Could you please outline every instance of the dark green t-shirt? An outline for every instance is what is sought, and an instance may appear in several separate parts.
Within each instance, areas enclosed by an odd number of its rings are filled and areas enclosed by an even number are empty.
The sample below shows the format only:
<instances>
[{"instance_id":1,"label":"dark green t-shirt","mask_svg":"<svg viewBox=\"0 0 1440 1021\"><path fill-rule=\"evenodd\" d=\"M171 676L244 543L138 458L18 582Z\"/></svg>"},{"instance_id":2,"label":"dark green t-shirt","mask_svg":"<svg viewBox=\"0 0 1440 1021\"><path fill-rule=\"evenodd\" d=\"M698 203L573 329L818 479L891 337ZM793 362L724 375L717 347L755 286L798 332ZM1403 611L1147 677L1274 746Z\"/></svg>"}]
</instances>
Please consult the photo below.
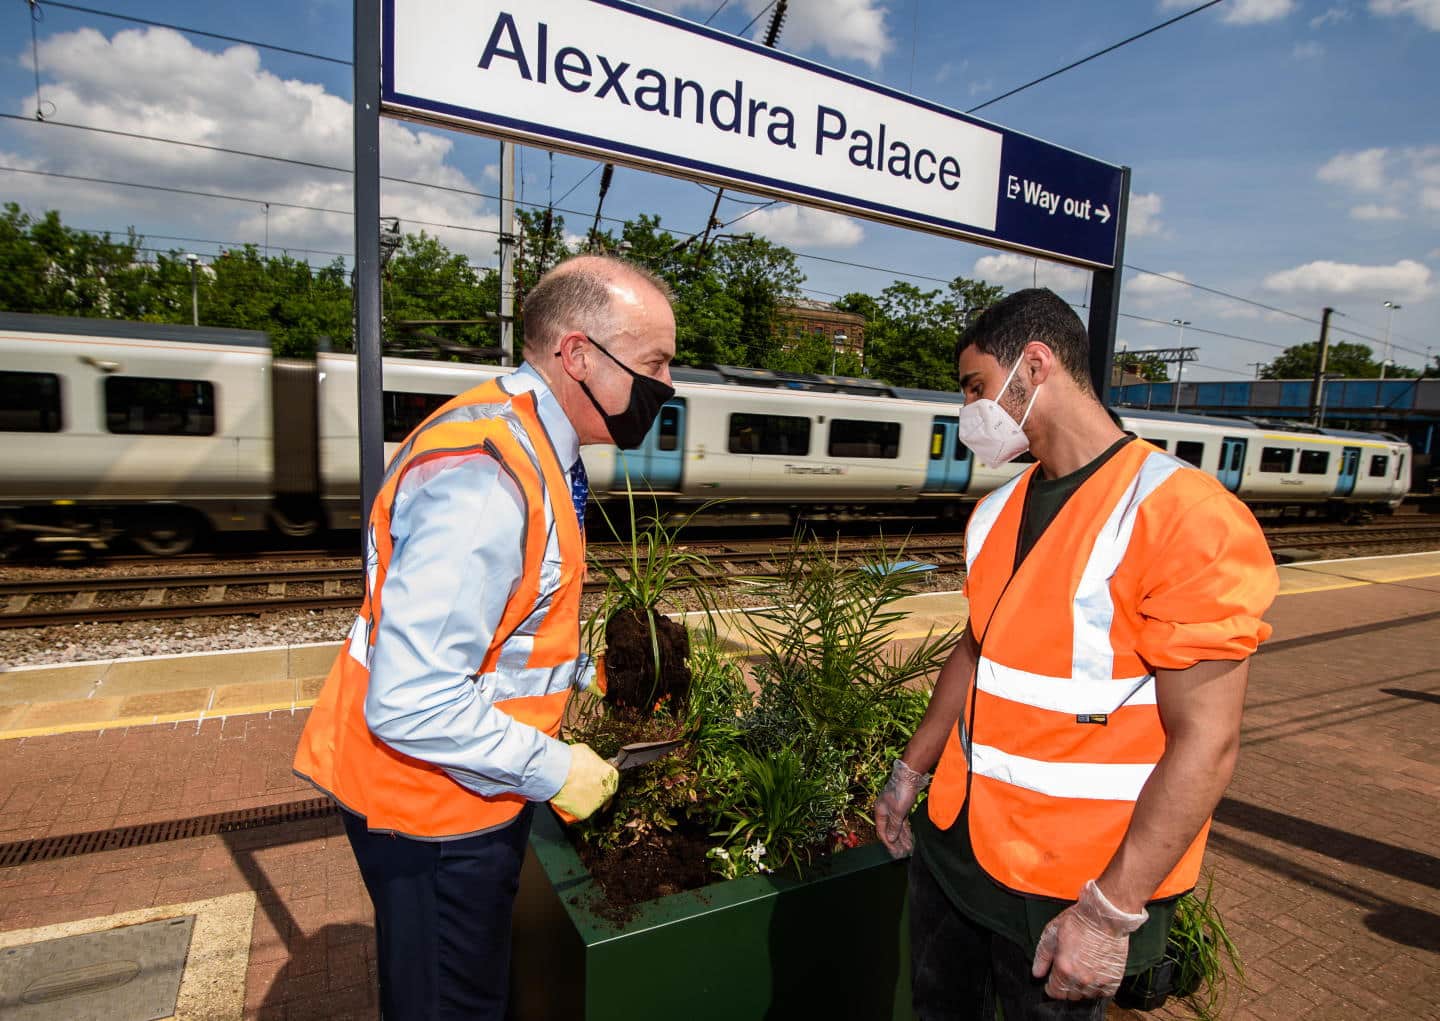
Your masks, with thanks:
<instances>
[{"instance_id":1,"label":"dark green t-shirt","mask_svg":"<svg viewBox=\"0 0 1440 1021\"><path fill-rule=\"evenodd\" d=\"M939 830L923 807L912 816L916 853L956 908L979 924L1021 946L1032 955L1045 926L1070 903L1018 893L995 882L976 861L968 832L968 804L948 830ZM1085 466L1057 479L1032 478L1027 491L1015 561L1016 569L1072 495L1133 437L1127 435ZM1131 936L1126 974L1135 974L1157 963L1163 956L1175 908L1175 898L1148 904L1149 920Z\"/></svg>"}]
</instances>

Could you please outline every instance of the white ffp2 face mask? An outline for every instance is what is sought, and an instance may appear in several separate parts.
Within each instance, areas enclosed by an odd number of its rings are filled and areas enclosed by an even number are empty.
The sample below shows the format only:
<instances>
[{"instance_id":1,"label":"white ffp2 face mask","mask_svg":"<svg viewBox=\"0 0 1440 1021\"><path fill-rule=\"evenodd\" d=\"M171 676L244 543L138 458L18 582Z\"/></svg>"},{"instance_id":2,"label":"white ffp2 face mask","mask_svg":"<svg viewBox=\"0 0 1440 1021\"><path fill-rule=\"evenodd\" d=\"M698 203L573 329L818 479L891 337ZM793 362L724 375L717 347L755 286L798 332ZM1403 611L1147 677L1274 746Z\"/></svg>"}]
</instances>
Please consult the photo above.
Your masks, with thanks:
<instances>
[{"instance_id":1,"label":"white ffp2 face mask","mask_svg":"<svg viewBox=\"0 0 1440 1021\"><path fill-rule=\"evenodd\" d=\"M958 436L961 442L971 449L982 463L993 468L1009 462L1029 448L1029 441L1023 429L1040 388L1037 384L1022 418L1018 423L995 399L985 398L966 403L958 412ZM1013 367L1000 389L1000 394L1004 394L1023 359L1023 354Z\"/></svg>"}]
</instances>

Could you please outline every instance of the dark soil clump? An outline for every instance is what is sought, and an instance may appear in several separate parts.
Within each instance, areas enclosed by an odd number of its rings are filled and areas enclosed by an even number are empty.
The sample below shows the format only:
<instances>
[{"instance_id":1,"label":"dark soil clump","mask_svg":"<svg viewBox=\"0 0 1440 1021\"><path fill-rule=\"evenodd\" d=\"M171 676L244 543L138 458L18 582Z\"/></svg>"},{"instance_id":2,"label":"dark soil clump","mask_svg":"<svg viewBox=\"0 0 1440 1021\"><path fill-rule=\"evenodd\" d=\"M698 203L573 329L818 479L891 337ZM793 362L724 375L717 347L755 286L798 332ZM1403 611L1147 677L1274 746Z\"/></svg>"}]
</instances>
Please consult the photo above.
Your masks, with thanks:
<instances>
[{"instance_id":1,"label":"dark soil clump","mask_svg":"<svg viewBox=\"0 0 1440 1021\"><path fill-rule=\"evenodd\" d=\"M605 663L608 701L615 705L648 711L668 695L670 709L674 711L684 704L689 692L691 675L687 660L689 656L689 636L683 626L667 617L628 607L616 612L607 623ZM656 679L650 622L653 621L659 648L660 676Z\"/></svg>"},{"instance_id":2,"label":"dark soil clump","mask_svg":"<svg viewBox=\"0 0 1440 1021\"><path fill-rule=\"evenodd\" d=\"M687 890L698 889L716 880L705 856L711 844L703 828L682 824L675 831L656 835L652 840L632 846L601 851L581 844L577 850L586 867L603 889L606 898L593 906L597 914L616 925L623 925L633 917L637 905L649 900Z\"/></svg>"}]
</instances>

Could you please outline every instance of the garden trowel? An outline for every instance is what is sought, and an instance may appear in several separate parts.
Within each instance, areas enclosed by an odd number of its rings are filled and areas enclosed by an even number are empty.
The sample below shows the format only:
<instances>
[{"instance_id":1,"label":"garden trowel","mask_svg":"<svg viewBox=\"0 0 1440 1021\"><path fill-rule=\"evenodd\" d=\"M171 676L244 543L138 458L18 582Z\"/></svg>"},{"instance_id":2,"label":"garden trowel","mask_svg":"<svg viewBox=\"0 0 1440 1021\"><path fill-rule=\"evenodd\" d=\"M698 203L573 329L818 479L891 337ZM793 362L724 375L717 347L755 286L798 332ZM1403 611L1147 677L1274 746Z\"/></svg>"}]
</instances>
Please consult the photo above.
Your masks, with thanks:
<instances>
[{"instance_id":1,"label":"garden trowel","mask_svg":"<svg viewBox=\"0 0 1440 1021\"><path fill-rule=\"evenodd\" d=\"M616 755L606 760L619 771L625 771L651 762L673 751L683 743L683 739L678 739L650 742L640 742L624 745Z\"/></svg>"}]
</instances>

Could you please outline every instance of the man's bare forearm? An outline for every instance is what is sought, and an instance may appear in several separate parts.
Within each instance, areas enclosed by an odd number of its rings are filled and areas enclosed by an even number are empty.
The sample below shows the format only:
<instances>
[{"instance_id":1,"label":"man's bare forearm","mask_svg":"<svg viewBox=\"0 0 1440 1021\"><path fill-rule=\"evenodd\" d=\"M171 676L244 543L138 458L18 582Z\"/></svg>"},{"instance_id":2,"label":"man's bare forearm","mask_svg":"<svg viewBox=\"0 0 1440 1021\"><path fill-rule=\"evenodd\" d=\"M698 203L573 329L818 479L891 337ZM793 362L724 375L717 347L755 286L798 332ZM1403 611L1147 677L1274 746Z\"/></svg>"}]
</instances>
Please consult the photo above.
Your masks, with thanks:
<instances>
[{"instance_id":1,"label":"man's bare forearm","mask_svg":"<svg viewBox=\"0 0 1440 1021\"><path fill-rule=\"evenodd\" d=\"M1124 912L1139 912L1174 868L1214 810L1232 776L1238 752L1240 721L1249 666L1244 662L1208 662L1183 671L1162 671L1157 681L1161 715L1167 730L1167 748L1141 791L1125 838L1097 883L1108 899Z\"/></svg>"},{"instance_id":2,"label":"man's bare forearm","mask_svg":"<svg viewBox=\"0 0 1440 1021\"><path fill-rule=\"evenodd\" d=\"M1127 912L1139 912L1179 861L1213 811L1232 776L1236 753L1233 745L1227 750L1203 745L1199 747L1172 747L1159 762L1140 794L1126 837L1097 883L1114 905Z\"/></svg>"},{"instance_id":3,"label":"man's bare forearm","mask_svg":"<svg viewBox=\"0 0 1440 1021\"><path fill-rule=\"evenodd\" d=\"M926 711L902 758L910 768L923 773L932 771L938 762L950 732L964 710L969 683L977 664L977 650L968 628L962 635L941 669Z\"/></svg>"}]
</instances>

